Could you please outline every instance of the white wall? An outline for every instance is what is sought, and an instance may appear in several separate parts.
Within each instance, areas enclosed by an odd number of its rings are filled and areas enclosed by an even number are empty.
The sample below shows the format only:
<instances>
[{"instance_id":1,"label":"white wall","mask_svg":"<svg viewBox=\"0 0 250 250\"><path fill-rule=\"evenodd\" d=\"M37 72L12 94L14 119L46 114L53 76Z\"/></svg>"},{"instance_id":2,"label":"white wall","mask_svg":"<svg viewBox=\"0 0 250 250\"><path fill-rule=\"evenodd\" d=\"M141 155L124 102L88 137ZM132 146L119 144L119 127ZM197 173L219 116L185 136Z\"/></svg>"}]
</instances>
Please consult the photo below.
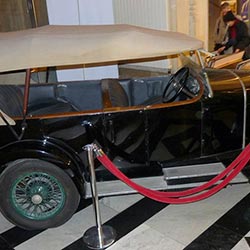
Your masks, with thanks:
<instances>
[{"instance_id":1,"label":"white wall","mask_svg":"<svg viewBox=\"0 0 250 250\"><path fill-rule=\"evenodd\" d=\"M48 10L49 24L56 25L74 25L107 24L114 24L112 0L46 0ZM57 71L58 80L61 81L74 80L91 79L95 79L111 77L118 77L118 68L115 64L114 66L110 66L90 68L86 68L74 70L63 70Z\"/></svg>"},{"instance_id":2,"label":"white wall","mask_svg":"<svg viewBox=\"0 0 250 250\"><path fill-rule=\"evenodd\" d=\"M125 23L138 25L152 28L175 31L182 32L189 35L193 36L204 41L205 43L205 48L207 48L208 38L208 28L209 24L208 22L209 0L113 0L114 10L115 23Z\"/></svg>"},{"instance_id":3,"label":"white wall","mask_svg":"<svg viewBox=\"0 0 250 250\"><path fill-rule=\"evenodd\" d=\"M166 0L113 0L114 10L115 23L124 23L152 28L164 30L168 29L168 25L166 21Z\"/></svg>"},{"instance_id":4,"label":"white wall","mask_svg":"<svg viewBox=\"0 0 250 250\"><path fill-rule=\"evenodd\" d=\"M141 26L149 28L157 29L162 30L168 30L168 24L167 19L168 7L167 0L113 0L114 15L115 23L119 24L122 23ZM166 60L162 60L162 61L146 63L139 63L131 65L133 68L140 67L147 67L160 68L164 69L171 68L171 66Z\"/></svg>"}]
</instances>

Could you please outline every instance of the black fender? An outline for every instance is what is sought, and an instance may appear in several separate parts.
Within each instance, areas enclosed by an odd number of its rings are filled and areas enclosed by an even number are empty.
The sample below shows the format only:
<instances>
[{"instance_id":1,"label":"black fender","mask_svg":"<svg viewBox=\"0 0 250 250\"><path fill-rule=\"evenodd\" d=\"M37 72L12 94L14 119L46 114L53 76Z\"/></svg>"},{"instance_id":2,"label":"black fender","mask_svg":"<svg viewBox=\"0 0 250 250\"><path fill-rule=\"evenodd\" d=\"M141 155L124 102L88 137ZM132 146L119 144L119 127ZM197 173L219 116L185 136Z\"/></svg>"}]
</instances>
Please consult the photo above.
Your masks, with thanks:
<instances>
[{"instance_id":1,"label":"black fender","mask_svg":"<svg viewBox=\"0 0 250 250\"><path fill-rule=\"evenodd\" d=\"M16 141L6 145L0 149L0 173L6 168L8 163L21 159L38 159L50 162L56 165L63 170L71 177L75 184L80 194L80 195L84 195L85 189L85 180L84 176L86 173L85 171L86 169L83 163L75 151L63 142L49 137L45 137L45 138L41 140L35 139L31 139Z\"/></svg>"}]
</instances>

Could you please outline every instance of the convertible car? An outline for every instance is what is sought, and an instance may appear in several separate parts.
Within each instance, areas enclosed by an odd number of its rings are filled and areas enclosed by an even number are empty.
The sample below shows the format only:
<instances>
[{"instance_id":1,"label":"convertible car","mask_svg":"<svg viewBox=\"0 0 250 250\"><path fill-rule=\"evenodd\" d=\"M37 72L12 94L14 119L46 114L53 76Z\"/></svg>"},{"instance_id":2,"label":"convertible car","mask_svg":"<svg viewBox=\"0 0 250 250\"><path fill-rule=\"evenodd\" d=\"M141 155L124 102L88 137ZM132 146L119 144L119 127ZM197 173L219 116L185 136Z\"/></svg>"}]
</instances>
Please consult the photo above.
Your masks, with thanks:
<instances>
[{"instance_id":1,"label":"convertible car","mask_svg":"<svg viewBox=\"0 0 250 250\"><path fill-rule=\"evenodd\" d=\"M91 191L87 152L83 150L84 146L93 142L102 148L118 169L134 181L154 190L170 190L183 189L200 185L219 173L243 150L250 137L250 73L246 70L218 69L206 68L200 62L202 58L199 51L203 45L201 41L180 33L155 30L127 25L105 25L101 26L48 26L27 30L0 34L0 71L2 76L9 73L25 71L27 75L23 84L0 82L0 210L9 221L18 226L27 229L41 229L59 226L69 220L78 208L80 199L91 198ZM82 65L86 67L173 58L179 56L179 66L175 73L152 77L110 78L91 80L30 84L33 70L55 67L62 68ZM101 164L95 160L95 170L99 196L127 194L135 192L116 178ZM233 181L237 183L248 181L247 168Z\"/></svg>"}]
</instances>

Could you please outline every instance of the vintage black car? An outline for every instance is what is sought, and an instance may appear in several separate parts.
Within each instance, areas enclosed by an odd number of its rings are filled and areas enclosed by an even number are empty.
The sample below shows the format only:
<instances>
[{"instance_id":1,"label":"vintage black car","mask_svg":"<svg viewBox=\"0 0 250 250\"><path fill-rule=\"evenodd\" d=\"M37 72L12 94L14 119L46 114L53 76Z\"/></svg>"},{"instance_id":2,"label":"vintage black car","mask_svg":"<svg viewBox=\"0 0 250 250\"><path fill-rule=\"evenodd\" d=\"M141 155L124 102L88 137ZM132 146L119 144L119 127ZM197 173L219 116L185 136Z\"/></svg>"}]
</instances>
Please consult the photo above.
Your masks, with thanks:
<instances>
[{"instance_id":1,"label":"vintage black car","mask_svg":"<svg viewBox=\"0 0 250 250\"><path fill-rule=\"evenodd\" d=\"M158 190L181 189L200 184L218 173L238 155L249 141L250 131L250 113L249 109L250 97L250 76L248 71L221 69L211 69L201 66L195 58L201 59L199 51L203 42L179 33L160 31L126 25L106 25L102 26L46 26L34 29L0 34L0 49L1 53L0 68L1 74L26 69L26 79L23 85L0 83L0 111L1 117L0 138L0 209L3 215L14 224L26 229L41 229L59 226L72 217L78 207L80 199L91 198L87 153L82 147L93 142L100 146L118 168L130 178L147 187ZM179 54L182 63L176 73L153 77L118 79L108 79L30 84L32 69L59 66L63 67L79 64L86 66L110 65L134 60L165 59ZM133 193L133 191L117 179L96 161L96 173L98 192L101 196ZM248 179L242 175L235 182L244 182Z\"/></svg>"}]
</instances>

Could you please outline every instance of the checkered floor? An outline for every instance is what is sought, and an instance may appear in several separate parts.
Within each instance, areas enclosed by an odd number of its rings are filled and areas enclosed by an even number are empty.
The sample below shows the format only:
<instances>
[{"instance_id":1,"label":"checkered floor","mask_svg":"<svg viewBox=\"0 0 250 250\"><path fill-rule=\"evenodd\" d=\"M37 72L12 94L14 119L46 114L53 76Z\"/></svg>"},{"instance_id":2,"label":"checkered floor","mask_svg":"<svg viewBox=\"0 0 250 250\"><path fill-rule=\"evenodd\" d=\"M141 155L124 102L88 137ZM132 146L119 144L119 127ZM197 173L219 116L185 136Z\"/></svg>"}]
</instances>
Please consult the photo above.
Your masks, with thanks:
<instances>
[{"instance_id":1,"label":"checkered floor","mask_svg":"<svg viewBox=\"0 0 250 250\"><path fill-rule=\"evenodd\" d=\"M138 195L132 195L104 198L100 200L100 205L102 220L103 224L111 226L115 229L117 234L115 243L107 249L112 250L138 250L142 249L147 250L178 250L182 249L189 250L250 250L250 184L240 184L227 187L215 195L205 200L195 203L184 205L170 205L156 202ZM57 250L61 249L65 250L88 249L82 239L83 234L91 227L94 226L94 214L91 200L81 202L79 210L69 221L60 227L42 231L26 231L13 226L2 217L0 217L0 250Z\"/></svg>"}]
</instances>

